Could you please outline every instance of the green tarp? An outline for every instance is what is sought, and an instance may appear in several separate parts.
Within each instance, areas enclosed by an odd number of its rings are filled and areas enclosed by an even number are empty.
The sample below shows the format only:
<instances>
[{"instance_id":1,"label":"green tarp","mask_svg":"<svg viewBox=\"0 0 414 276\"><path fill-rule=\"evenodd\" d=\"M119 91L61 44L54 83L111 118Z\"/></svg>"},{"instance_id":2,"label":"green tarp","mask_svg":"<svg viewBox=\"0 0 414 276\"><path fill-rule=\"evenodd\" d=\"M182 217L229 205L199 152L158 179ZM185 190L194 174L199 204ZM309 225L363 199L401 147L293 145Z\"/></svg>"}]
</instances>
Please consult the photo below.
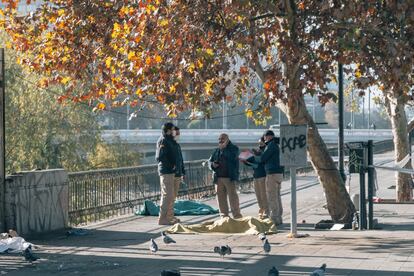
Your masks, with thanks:
<instances>
[{"instance_id":1,"label":"green tarp","mask_svg":"<svg viewBox=\"0 0 414 276\"><path fill-rule=\"evenodd\" d=\"M202 215L217 214L219 210L210 206L199 202L187 200L177 200L174 205L174 215L178 216L189 215ZM135 215L154 216L159 216L159 206L152 201L146 199L143 209L136 212Z\"/></svg>"}]
</instances>

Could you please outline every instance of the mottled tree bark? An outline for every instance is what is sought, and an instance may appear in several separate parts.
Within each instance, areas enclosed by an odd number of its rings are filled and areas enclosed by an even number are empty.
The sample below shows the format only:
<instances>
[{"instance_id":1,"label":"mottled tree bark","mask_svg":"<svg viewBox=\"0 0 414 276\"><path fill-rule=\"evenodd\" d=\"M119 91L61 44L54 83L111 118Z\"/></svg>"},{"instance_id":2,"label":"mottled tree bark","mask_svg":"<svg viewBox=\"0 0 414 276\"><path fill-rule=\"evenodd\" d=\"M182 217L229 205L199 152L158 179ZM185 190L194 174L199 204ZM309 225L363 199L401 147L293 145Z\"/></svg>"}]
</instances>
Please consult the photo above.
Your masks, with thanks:
<instances>
[{"instance_id":1,"label":"mottled tree bark","mask_svg":"<svg viewBox=\"0 0 414 276\"><path fill-rule=\"evenodd\" d=\"M308 112L304 101L303 94L295 98L293 97L288 101L286 114L291 124L308 124L308 150L311 160L312 165L318 175L319 180L325 192L328 212L331 216L333 221L338 222L348 223L352 221L353 214L355 210L354 206L346 189L342 178L332 158L329 153L326 145L319 133L313 119Z\"/></svg>"},{"instance_id":2,"label":"mottled tree bark","mask_svg":"<svg viewBox=\"0 0 414 276\"><path fill-rule=\"evenodd\" d=\"M408 137L407 119L404 107L405 107L404 101L402 99L389 96L385 98L386 109L391 122L393 135L394 147L395 162L398 162L405 158L409 153L409 146L410 148ZM396 181L396 199L398 202L409 201L413 199L413 194L412 187L413 183L412 178L410 174L402 173L395 173ZM411 162L408 162L404 168L412 169Z\"/></svg>"}]
</instances>

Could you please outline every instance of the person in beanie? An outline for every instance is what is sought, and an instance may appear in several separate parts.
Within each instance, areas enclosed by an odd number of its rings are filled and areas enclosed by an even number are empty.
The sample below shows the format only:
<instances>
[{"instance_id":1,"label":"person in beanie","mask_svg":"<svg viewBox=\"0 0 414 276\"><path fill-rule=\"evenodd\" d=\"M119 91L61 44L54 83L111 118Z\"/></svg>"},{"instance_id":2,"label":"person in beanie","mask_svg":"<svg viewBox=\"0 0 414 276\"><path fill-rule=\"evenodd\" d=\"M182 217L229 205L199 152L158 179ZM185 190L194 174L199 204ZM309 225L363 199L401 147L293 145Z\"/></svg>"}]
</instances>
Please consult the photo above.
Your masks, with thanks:
<instances>
[{"instance_id":1,"label":"person in beanie","mask_svg":"<svg viewBox=\"0 0 414 276\"><path fill-rule=\"evenodd\" d=\"M283 210L281 198L281 184L283 179L283 175L284 169L280 164L280 157L279 138L275 137L274 131L268 130L264 134L264 138L266 146L262 154L261 153L260 161L264 163L266 174L265 184L266 188L267 199L271 218L275 225L279 225L283 223L282 217L283 213Z\"/></svg>"},{"instance_id":2,"label":"person in beanie","mask_svg":"<svg viewBox=\"0 0 414 276\"><path fill-rule=\"evenodd\" d=\"M158 164L158 171L160 178L161 197L160 204L160 208L158 224L161 225L172 225L177 222L174 216L174 211L173 211L175 196L174 179L177 166L177 148L173 136L174 126L170 121L162 126L162 134L157 142L156 151L156 155L155 157Z\"/></svg>"},{"instance_id":3,"label":"person in beanie","mask_svg":"<svg viewBox=\"0 0 414 276\"><path fill-rule=\"evenodd\" d=\"M259 219L263 219L268 218L269 214L269 209L267 199L265 180L266 180L266 173L264 163L258 162L256 157L259 157L263 152L266 146L265 144L264 135L258 140L259 148L257 149L253 149L252 151L255 156L253 156L243 161L245 165L252 167L253 169L254 187L257 200L259 207Z\"/></svg>"},{"instance_id":4,"label":"person in beanie","mask_svg":"<svg viewBox=\"0 0 414 276\"><path fill-rule=\"evenodd\" d=\"M229 217L229 210L227 198L228 197L232 214L235 219L242 217L239 204L239 199L236 188L236 183L239 177L239 159L238 161L239 151L238 147L231 142L227 134L224 133L220 135L218 140L219 144L209 159L209 166L213 173L213 181L215 185L217 199L221 217Z\"/></svg>"},{"instance_id":5,"label":"person in beanie","mask_svg":"<svg viewBox=\"0 0 414 276\"><path fill-rule=\"evenodd\" d=\"M180 185L183 181L183 180L185 173L185 169L182 152L180 144L178 143L180 136L180 128L176 126L174 128L173 135L177 154L176 156L177 160L176 161L176 165L174 181L174 201L176 200L179 191ZM174 221L180 222L179 218L174 217Z\"/></svg>"}]
</instances>

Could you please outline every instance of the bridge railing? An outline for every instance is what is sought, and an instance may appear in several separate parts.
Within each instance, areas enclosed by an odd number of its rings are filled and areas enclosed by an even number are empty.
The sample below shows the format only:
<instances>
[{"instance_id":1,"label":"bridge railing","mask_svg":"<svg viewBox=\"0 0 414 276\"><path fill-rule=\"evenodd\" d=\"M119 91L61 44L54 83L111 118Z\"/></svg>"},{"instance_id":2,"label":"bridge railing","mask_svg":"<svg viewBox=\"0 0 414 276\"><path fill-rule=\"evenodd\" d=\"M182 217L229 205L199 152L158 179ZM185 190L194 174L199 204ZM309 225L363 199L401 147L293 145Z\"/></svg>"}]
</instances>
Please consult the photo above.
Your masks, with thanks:
<instances>
[{"instance_id":1,"label":"bridge railing","mask_svg":"<svg viewBox=\"0 0 414 276\"><path fill-rule=\"evenodd\" d=\"M69 180L69 221L71 225L77 225L101 220L116 216L132 213L147 200L159 201L161 195L159 177L157 171L157 165L145 165L134 167L77 172L68 174ZM185 162L186 175L183 183L180 188L178 197L181 199L191 199L193 200L214 195L214 185L212 182L212 175L207 165L204 160ZM251 185L252 174L250 169L242 168L241 173L240 185L246 188Z\"/></svg>"}]
</instances>

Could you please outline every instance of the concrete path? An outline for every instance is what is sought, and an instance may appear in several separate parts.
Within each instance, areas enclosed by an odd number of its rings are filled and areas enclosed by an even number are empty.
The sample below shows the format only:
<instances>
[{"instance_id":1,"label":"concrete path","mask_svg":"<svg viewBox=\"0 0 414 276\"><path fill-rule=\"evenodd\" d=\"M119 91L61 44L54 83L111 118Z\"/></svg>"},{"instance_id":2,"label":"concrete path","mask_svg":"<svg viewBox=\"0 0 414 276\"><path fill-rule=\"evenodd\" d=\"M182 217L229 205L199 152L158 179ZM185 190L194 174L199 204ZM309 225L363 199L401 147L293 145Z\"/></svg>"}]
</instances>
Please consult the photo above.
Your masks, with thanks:
<instances>
[{"instance_id":1,"label":"concrete path","mask_svg":"<svg viewBox=\"0 0 414 276\"><path fill-rule=\"evenodd\" d=\"M309 234L307 238L289 239L285 236L289 233L290 193L289 180L283 183L284 224L280 229L280 233L268 237L272 247L271 254L264 254L261 242L256 236L226 235L172 235L177 244L167 246L163 244L159 232L166 228L157 226L155 217L124 217L111 221L88 226L90 234L86 236L66 237L63 232L50 235L31 241L40 247L35 252L42 259L31 265L26 263L21 256L0 255L0 275L97 275L101 276L160 275L161 269L179 269L182 275L256 275L266 275L271 266L276 266L282 275L307 275L323 263L327 264L327 275L414 275L414 205L374 205L375 216L379 221L381 230L363 231L341 230L342 231L315 230L313 225L321 220L330 218L327 211L323 206L325 202L322 188L313 174L298 176L298 212L299 232ZM385 198L394 198L395 191L387 188L394 184L393 173L386 171L378 171L379 186L378 196ZM258 208L254 193L241 193L240 198L243 215L255 216ZM233 251L232 255L221 258L213 252L213 246L229 244ZM180 217L184 223L195 223L216 219L217 216L189 217ZM160 248L158 254L150 254L148 248L150 238L155 238ZM351 179L351 194L358 192L358 175L353 175ZM376 156L376 161L392 160L392 153ZM205 202L217 206L214 198Z\"/></svg>"}]
</instances>

